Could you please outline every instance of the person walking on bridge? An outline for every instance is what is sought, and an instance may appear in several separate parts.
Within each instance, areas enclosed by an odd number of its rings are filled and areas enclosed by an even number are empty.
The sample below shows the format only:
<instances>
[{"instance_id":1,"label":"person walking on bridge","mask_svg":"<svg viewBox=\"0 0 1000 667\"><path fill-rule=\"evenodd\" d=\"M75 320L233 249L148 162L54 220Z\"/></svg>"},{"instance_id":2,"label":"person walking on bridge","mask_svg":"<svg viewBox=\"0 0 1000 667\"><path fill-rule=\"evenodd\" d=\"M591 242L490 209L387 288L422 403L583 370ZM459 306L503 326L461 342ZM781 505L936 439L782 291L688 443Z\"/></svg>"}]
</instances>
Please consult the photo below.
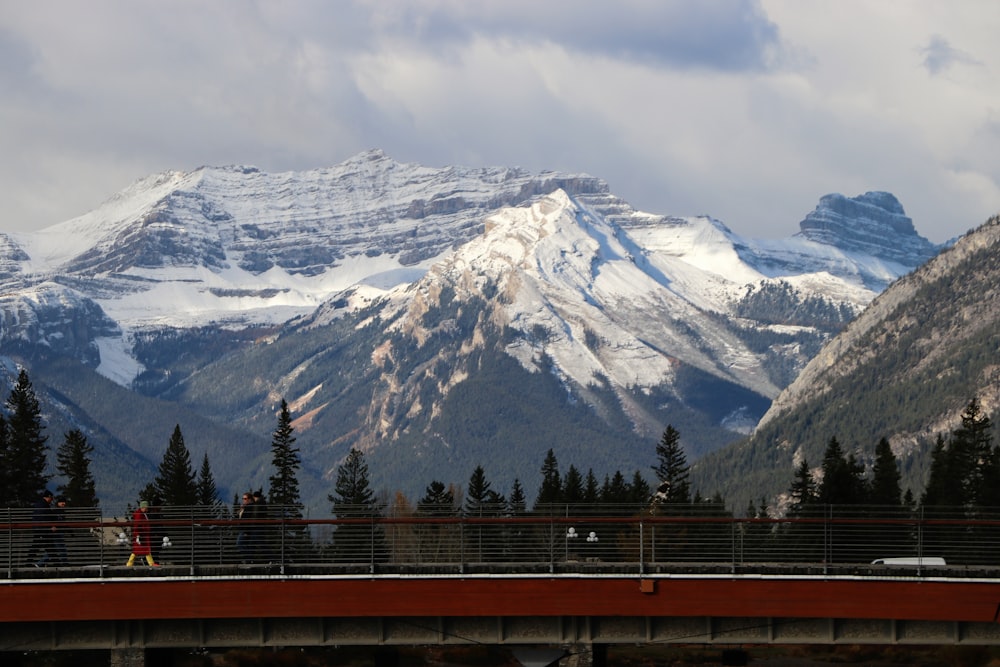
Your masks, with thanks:
<instances>
[{"instance_id":1,"label":"person walking on bridge","mask_svg":"<svg viewBox=\"0 0 1000 667\"><path fill-rule=\"evenodd\" d=\"M47 488L33 504L31 518L33 526L32 530L33 538L25 561L37 567L43 567L53 560L53 548L54 534L57 529L52 520L54 516L52 507L53 493Z\"/></svg>"},{"instance_id":2,"label":"person walking on bridge","mask_svg":"<svg viewBox=\"0 0 1000 667\"><path fill-rule=\"evenodd\" d=\"M152 556L151 529L148 514L149 502L142 500L132 516L132 552L125 566L132 567L137 556L143 556L150 567L159 567Z\"/></svg>"}]
</instances>

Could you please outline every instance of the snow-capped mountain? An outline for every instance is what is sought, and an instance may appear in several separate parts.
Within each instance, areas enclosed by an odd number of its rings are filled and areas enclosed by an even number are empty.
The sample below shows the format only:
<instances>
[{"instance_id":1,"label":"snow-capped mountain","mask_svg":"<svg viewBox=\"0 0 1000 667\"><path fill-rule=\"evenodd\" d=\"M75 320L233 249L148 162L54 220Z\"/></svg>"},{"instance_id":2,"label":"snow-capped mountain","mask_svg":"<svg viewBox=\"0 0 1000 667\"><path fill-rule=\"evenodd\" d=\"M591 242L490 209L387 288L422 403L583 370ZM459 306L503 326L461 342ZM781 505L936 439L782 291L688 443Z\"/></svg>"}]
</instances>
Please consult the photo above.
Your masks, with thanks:
<instances>
[{"instance_id":1,"label":"snow-capped mountain","mask_svg":"<svg viewBox=\"0 0 1000 667\"><path fill-rule=\"evenodd\" d=\"M593 408L640 438L655 434L681 410L699 411L724 432L747 430L824 341L892 281L934 255L938 249L917 234L898 201L890 193L824 197L791 239L762 241L742 238L710 217L679 218L636 211L596 177L505 168L435 168L399 163L373 150L328 169L275 175L240 166L165 173L138 181L91 213L35 233L0 235L0 347L30 356L33 349L73 356L124 387L193 403L210 356L197 367L175 361L164 342L259 329L267 342L351 320L352 331L365 330L373 342L366 379L385 388L368 391L370 414L343 432L316 441L317 448L354 441L370 447L414 428L398 414L434 416L450 392L477 372L461 358L494 344L527 373L549 370L573 401ZM285 374L251 379L296 406L305 433L331 399L319 385L292 389L316 362L303 359ZM693 453L723 444L714 430L688 444ZM711 410L707 381L735 393ZM225 351L253 349L261 341L246 336ZM435 392L412 384L419 377L436 382Z\"/></svg>"},{"instance_id":2,"label":"snow-capped mountain","mask_svg":"<svg viewBox=\"0 0 1000 667\"><path fill-rule=\"evenodd\" d=\"M870 469L878 440L885 437L898 461L901 487L918 499L925 488L938 437L948 438L961 424L963 410L976 398L984 415L996 415L1000 402L1000 368L997 364L1000 324L1000 217L996 215L961 237L950 247L888 287L862 313L831 339L774 401L749 438L699 460L692 469L692 478L703 484L725 484L736 508L766 498L780 512L797 469L804 461L819 470L831 438L836 438L848 453Z\"/></svg>"}]
</instances>

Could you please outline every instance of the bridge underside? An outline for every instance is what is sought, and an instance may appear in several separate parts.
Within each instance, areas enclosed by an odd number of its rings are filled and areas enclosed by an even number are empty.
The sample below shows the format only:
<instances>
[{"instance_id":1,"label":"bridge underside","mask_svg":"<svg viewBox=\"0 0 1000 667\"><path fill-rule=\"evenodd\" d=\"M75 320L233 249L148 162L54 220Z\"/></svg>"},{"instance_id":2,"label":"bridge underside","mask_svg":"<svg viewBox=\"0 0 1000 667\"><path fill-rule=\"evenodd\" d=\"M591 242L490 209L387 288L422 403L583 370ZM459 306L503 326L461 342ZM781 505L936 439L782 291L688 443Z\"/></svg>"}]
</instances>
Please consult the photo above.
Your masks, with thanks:
<instances>
[{"instance_id":1,"label":"bridge underside","mask_svg":"<svg viewBox=\"0 0 1000 667\"><path fill-rule=\"evenodd\" d=\"M811 618L569 616L512 617L296 618L165 619L52 622L45 621L0 623L0 645L7 650L47 650L200 647L210 648L363 645L457 645L478 643L500 645L634 644L807 644L1000 645L1000 625L988 622Z\"/></svg>"},{"instance_id":2,"label":"bridge underside","mask_svg":"<svg viewBox=\"0 0 1000 667\"><path fill-rule=\"evenodd\" d=\"M1000 588L996 580L923 578L901 574L881 577L665 576L660 577L527 575L507 577L463 575L373 577L304 575L192 577L157 569L144 577L10 579L0 587L0 646L5 650L113 649L368 645L391 646L477 643L516 646L584 644L823 644L1000 645Z\"/></svg>"}]
</instances>

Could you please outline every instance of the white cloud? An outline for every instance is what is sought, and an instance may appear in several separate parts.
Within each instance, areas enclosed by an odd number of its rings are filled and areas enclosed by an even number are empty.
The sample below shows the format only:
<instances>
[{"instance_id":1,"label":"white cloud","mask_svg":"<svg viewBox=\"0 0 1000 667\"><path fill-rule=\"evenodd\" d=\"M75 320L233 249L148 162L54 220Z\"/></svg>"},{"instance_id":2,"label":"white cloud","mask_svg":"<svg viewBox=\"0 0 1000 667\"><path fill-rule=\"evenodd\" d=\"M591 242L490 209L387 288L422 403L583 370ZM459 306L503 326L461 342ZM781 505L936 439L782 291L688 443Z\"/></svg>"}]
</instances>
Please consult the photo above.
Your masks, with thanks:
<instances>
[{"instance_id":1,"label":"white cloud","mask_svg":"<svg viewBox=\"0 0 1000 667\"><path fill-rule=\"evenodd\" d=\"M884 189L896 193L921 233L937 241L964 231L1000 210L999 53L993 44L1000 25L1000 3L970 0L958 11L947 3L849 0L670 1L488 0L473 3L448 0L258 3L241 0L163 3L65 2L5 3L0 16L0 86L0 231L34 228L77 216L137 178L157 171L236 163L277 171L328 166L368 148L381 148L396 159L430 164L505 165L587 172L608 180L613 190L641 208L664 214L714 214L745 236L788 236L824 193Z\"/></svg>"}]
</instances>

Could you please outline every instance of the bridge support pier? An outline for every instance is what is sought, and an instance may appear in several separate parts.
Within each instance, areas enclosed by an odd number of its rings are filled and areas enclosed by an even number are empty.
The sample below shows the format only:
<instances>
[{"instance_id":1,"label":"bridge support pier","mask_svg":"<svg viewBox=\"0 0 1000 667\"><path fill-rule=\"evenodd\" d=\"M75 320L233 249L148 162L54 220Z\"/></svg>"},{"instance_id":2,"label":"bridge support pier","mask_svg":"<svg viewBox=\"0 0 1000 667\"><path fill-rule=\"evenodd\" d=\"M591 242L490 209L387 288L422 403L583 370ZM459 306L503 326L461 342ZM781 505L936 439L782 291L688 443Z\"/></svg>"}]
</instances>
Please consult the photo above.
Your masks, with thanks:
<instances>
[{"instance_id":1,"label":"bridge support pier","mask_svg":"<svg viewBox=\"0 0 1000 667\"><path fill-rule=\"evenodd\" d=\"M110 652L110 667L146 667L146 653L145 649L139 648L125 648L121 649L112 649Z\"/></svg>"},{"instance_id":2,"label":"bridge support pier","mask_svg":"<svg viewBox=\"0 0 1000 667\"><path fill-rule=\"evenodd\" d=\"M607 667L607 644L588 644L580 643L569 646L567 655L558 661L558 667Z\"/></svg>"}]
</instances>

